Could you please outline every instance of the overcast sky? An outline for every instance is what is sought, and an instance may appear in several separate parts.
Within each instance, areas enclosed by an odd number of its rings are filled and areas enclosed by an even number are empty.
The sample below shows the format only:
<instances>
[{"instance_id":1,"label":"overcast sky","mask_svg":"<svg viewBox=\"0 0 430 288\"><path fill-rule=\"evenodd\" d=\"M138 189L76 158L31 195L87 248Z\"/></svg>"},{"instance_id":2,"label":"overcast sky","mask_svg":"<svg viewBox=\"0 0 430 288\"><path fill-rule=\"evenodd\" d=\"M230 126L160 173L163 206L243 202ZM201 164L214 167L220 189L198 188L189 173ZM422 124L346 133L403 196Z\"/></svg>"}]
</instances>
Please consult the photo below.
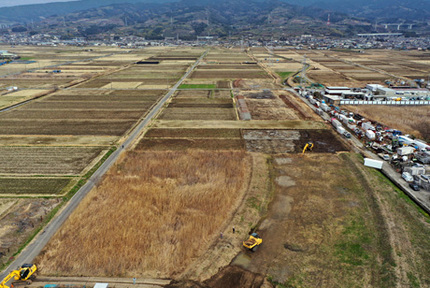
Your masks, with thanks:
<instances>
[{"instance_id":1,"label":"overcast sky","mask_svg":"<svg viewBox=\"0 0 430 288\"><path fill-rule=\"evenodd\" d=\"M56 2L60 2L75 1L77 0L0 0L0 7L10 6L14 6L30 4L45 3Z\"/></svg>"}]
</instances>

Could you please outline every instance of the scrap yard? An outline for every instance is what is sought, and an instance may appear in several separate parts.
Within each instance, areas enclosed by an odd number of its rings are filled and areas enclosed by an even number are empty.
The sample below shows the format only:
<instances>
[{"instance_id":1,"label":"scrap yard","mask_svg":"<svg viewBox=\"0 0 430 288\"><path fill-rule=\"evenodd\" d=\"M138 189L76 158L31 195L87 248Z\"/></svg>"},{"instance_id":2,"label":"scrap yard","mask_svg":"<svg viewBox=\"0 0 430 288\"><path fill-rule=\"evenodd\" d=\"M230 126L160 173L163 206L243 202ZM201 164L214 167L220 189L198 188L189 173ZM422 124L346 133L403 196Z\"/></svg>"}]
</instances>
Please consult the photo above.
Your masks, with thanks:
<instances>
[{"instance_id":1,"label":"scrap yard","mask_svg":"<svg viewBox=\"0 0 430 288\"><path fill-rule=\"evenodd\" d=\"M119 287L215 287L430 287L430 237L429 210L418 202L430 202L429 108L425 104L427 94L380 99L375 88L402 86L415 84L414 89L426 89L428 83L414 81L428 76L430 57L415 52L370 50L365 53L287 49L160 46L140 49L109 47L18 47L6 49L34 60L26 68L12 63L9 73L1 65L0 92L0 261L4 277L23 264L37 264L37 277L31 281L21 278L24 287ZM365 166L365 157L382 163L383 171ZM359 103L353 101L393 101L404 106ZM419 194L418 200L408 197L408 192ZM424 101L419 105L408 105L407 101ZM353 100L351 95L360 95L367 98Z\"/></svg>"}]
</instances>

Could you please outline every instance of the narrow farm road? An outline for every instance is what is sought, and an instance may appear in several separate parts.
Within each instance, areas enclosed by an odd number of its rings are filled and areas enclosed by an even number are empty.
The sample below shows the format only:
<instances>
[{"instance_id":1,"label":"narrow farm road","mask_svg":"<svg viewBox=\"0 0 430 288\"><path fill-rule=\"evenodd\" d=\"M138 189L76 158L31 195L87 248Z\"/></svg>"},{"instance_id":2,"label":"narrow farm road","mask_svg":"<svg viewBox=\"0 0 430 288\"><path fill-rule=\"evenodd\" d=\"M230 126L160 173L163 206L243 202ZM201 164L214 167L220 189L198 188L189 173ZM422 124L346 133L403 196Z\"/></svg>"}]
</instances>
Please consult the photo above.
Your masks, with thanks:
<instances>
[{"instance_id":1,"label":"narrow farm road","mask_svg":"<svg viewBox=\"0 0 430 288\"><path fill-rule=\"evenodd\" d=\"M150 123L152 119L160 110L166 102L176 91L183 82L193 71L209 51L205 51L201 56L187 71L183 76L168 92L137 126L135 128L124 142L122 146L117 149L99 168L92 176L85 185L80 188L79 190L61 210L57 214L50 223L47 224L43 231L36 236L33 240L0 275L2 280L7 274L11 270L25 263L31 263L47 244L52 237L77 207L82 200L88 193L96 185L97 179L100 179L116 161L119 157L138 137L146 126Z\"/></svg>"}]
</instances>

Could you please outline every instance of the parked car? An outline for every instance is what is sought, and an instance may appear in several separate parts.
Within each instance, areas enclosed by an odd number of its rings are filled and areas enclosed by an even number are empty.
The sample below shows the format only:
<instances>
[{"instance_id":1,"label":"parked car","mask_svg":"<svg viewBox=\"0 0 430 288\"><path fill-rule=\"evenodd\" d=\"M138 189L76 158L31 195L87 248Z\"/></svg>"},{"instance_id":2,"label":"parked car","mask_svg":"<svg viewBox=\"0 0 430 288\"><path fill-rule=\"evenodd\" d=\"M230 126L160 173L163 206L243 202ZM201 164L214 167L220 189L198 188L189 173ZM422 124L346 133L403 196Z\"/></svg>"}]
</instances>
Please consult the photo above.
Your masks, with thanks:
<instances>
[{"instance_id":1,"label":"parked car","mask_svg":"<svg viewBox=\"0 0 430 288\"><path fill-rule=\"evenodd\" d=\"M414 181L414 179L411 174L407 172L403 172L402 174L402 178L407 182L409 183Z\"/></svg>"},{"instance_id":2,"label":"parked car","mask_svg":"<svg viewBox=\"0 0 430 288\"><path fill-rule=\"evenodd\" d=\"M418 185L414 183L410 183L409 185L411 189L413 189L415 191L419 191L420 189Z\"/></svg>"}]
</instances>

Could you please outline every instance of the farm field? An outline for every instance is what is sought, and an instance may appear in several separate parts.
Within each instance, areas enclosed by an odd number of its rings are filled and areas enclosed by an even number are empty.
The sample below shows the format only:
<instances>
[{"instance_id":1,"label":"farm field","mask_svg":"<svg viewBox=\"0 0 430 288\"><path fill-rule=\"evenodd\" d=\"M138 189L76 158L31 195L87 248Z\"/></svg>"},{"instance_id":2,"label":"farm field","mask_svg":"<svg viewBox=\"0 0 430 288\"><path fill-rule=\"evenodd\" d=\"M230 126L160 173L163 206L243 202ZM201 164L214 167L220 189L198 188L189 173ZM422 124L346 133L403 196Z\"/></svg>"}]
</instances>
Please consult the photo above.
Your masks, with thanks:
<instances>
[{"instance_id":1,"label":"farm field","mask_svg":"<svg viewBox=\"0 0 430 288\"><path fill-rule=\"evenodd\" d=\"M349 82L360 86L369 76L390 75L350 63L358 59L365 65L383 65L385 55L370 50L362 55L334 51L274 51L280 55L273 64L267 60L267 50L254 47L243 53L238 49L211 48L203 61L163 107L161 111L130 149L125 150L120 158L80 204L35 260L42 276L80 276L158 278L179 280L176 287L210 287L219 288L242 287L276 287L390 287L430 285L428 257L430 247L428 219L378 172L363 167L361 157L349 151L349 145L296 96L282 87L273 75L294 72L306 52L311 66L307 76L316 75L328 83ZM48 197L50 210L62 201L62 196L91 170L104 156L120 145L130 130L201 54L202 48L152 47L147 49L86 61L87 70L104 74L49 95L0 115L0 159L0 191L0 195L9 195L8 190L23 196ZM244 249L242 243L254 230L264 238L263 244L255 254ZM242 96L252 120L239 120L238 113L243 108L235 96ZM396 51L399 57L394 64L409 67L412 57ZM20 200L12 199L3 203L8 216ZM305 144L311 141L316 144L313 150L300 155ZM31 218L37 227L41 220L35 206L37 218ZM147 61L161 61L157 64L134 64ZM108 70L96 69L105 63ZM416 69L425 69L421 61ZM121 255L114 262L111 255ZM10 227L8 233L17 232Z\"/></svg>"},{"instance_id":2,"label":"farm field","mask_svg":"<svg viewBox=\"0 0 430 288\"><path fill-rule=\"evenodd\" d=\"M60 193L66 188L69 183L73 181L71 178L27 178L19 177L21 178L6 178L0 177L0 196L4 196L6 194L11 196L14 195L50 195Z\"/></svg>"},{"instance_id":3,"label":"farm field","mask_svg":"<svg viewBox=\"0 0 430 288\"><path fill-rule=\"evenodd\" d=\"M31 99L37 97L41 96L49 92L49 90L31 89L27 90L24 90L10 93L0 94L0 109L14 105Z\"/></svg>"},{"instance_id":4,"label":"farm field","mask_svg":"<svg viewBox=\"0 0 430 288\"><path fill-rule=\"evenodd\" d=\"M332 51L316 52L308 54L311 67L308 71L308 76L316 82L329 86L343 86L360 87L371 82L374 83L384 84L385 80L394 80L407 78L411 80L425 78L427 77L430 70L430 62L424 59L430 59L430 56L414 51L397 51L369 50L365 53ZM296 54L303 55L301 52L295 51Z\"/></svg>"},{"instance_id":5,"label":"farm field","mask_svg":"<svg viewBox=\"0 0 430 288\"><path fill-rule=\"evenodd\" d=\"M37 175L44 175L48 174L53 175L79 175L88 165L92 161L102 152L100 148L51 147L47 148L43 147L0 147L0 174L5 174L26 175L30 174Z\"/></svg>"},{"instance_id":6,"label":"farm field","mask_svg":"<svg viewBox=\"0 0 430 288\"><path fill-rule=\"evenodd\" d=\"M166 53L167 49L149 49L144 52L136 51L123 55L121 50L113 49L98 49L93 53L86 53L77 48L42 49L27 48L17 51L25 57L35 59L37 69L29 64L28 68L36 70L4 78L0 82L0 86L16 85L21 89L16 92L0 96L0 102L8 96L11 100L1 103L4 107L36 97L42 96L23 105L0 113L0 195L12 200L17 197L30 197L35 200L27 201L29 213L33 213L31 217L23 213L17 214L16 210L21 204L6 205L0 222L2 226L0 233L0 263L5 264L33 232L44 224L44 217L50 213L58 205L63 205L70 197L70 191L76 191L92 174L95 169L124 141L124 137L155 104L188 68L189 63L162 63L157 68L140 66L134 62ZM161 83L163 90L152 89L147 91L141 88L146 85L154 86ZM21 233L12 245L6 244L14 233ZM47 203L42 206L43 215L35 221L33 217L38 217L40 203ZM48 61L50 65L65 63L54 68L45 69L45 65ZM198 57L202 51L194 48L194 56ZM60 69L61 73L48 73L55 69ZM40 201L39 196L48 199L44 202ZM93 89L104 86L108 89ZM61 60L50 61L51 57ZM83 89L79 86L88 87L91 89ZM56 88L49 90L44 88Z\"/></svg>"},{"instance_id":7,"label":"farm field","mask_svg":"<svg viewBox=\"0 0 430 288\"><path fill-rule=\"evenodd\" d=\"M54 238L37 260L40 270L46 275L59 274L67 275L145 277L171 277L178 274L196 257L200 256L209 246L226 220L224 215L230 215L238 205L246 189L250 173L248 168L249 158L242 152L214 152L194 151L172 152L143 152L135 151L129 153L107 176L97 190L93 190ZM114 222L108 215L110 209L124 212L118 214ZM119 253L124 256L116 261L111 261L111 253ZM118 233L118 223L127 228L127 233ZM92 240L88 242L88 234L92 235Z\"/></svg>"},{"instance_id":8,"label":"farm field","mask_svg":"<svg viewBox=\"0 0 430 288\"><path fill-rule=\"evenodd\" d=\"M397 281L428 283L429 280L425 272L425 256L420 254L423 248L417 242L411 246L402 240L403 236L416 242L430 228L422 222L423 216L403 201L401 210L392 217L387 217L387 212L392 213L402 201L393 187L385 181L378 179L382 175L372 170L363 168L354 154L329 155L315 154L307 157L284 155L276 157L273 164L276 170L274 200L268 208L267 216L260 226L259 233L266 241L257 254L242 252L237 258L237 265L253 272L269 275L272 283L279 283L285 286L328 287L351 287L356 286L393 287ZM394 229L390 227L392 218L417 216L411 223L399 226ZM400 262L414 263L418 269L406 266L399 266L399 257L403 258ZM388 235L392 235L398 241L394 247L387 241ZM419 231L411 233L413 223L419 226ZM418 258L402 251L414 251ZM381 203L377 199L384 199L390 203ZM429 245L429 241L425 239L425 248ZM404 232L409 234L400 236Z\"/></svg>"}]
</instances>

